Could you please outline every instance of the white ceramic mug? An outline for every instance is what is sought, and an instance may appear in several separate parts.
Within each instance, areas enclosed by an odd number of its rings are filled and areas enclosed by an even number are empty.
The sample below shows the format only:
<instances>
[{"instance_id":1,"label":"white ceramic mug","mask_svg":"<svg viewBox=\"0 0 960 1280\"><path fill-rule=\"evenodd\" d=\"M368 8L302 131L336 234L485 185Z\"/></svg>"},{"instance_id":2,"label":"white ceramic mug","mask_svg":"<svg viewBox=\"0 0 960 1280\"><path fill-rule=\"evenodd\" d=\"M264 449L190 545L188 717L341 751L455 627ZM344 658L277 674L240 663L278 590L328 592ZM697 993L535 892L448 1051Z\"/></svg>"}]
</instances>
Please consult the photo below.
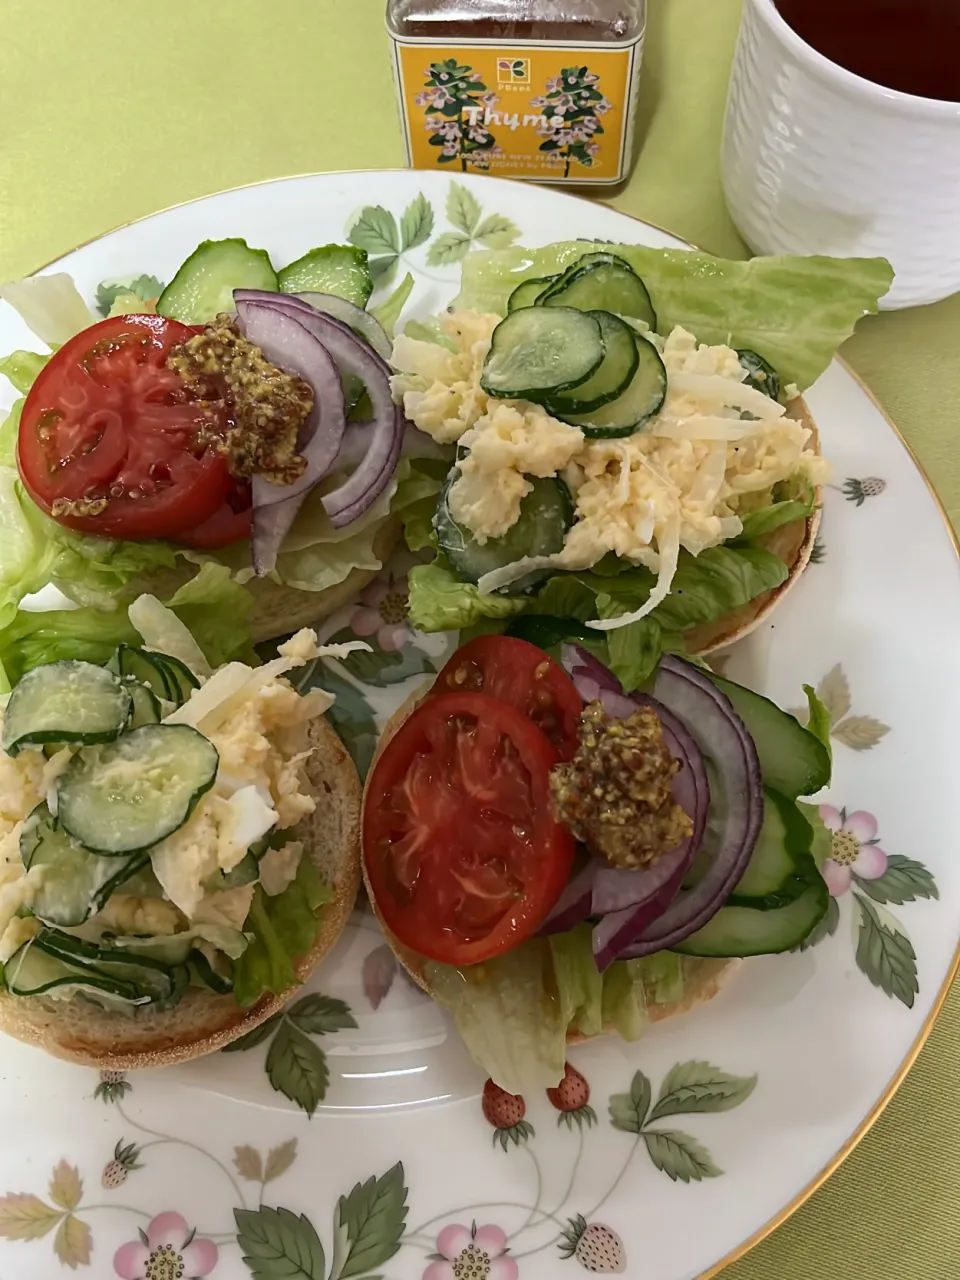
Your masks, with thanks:
<instances>
[{"instance_id":1,"label":"white ceramic mug","mask_svg":"<svg viewBox=\"0 0 960 1280\"><path fill-rule=\"evenodd\" d=\"M798 36L781 17L773 0L746 0L728 101L722 157L723 182L730 214L754 252L887 257L897 276L881 307L898 308L934 302L960 290L960 104L916 97L873 84L826 59Z\"/></svg>"}]
</instances>

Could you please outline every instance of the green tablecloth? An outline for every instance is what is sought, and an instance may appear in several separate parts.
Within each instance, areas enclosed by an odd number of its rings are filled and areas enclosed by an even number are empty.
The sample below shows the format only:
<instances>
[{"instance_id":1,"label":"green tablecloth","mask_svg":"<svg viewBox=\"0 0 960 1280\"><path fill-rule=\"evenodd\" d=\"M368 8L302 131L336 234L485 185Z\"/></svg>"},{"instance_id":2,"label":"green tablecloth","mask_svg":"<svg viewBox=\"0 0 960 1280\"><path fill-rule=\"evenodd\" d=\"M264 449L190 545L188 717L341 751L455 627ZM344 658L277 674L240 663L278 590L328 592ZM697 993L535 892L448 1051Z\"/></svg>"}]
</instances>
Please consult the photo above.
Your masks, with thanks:
<instances>
[{"instance_id":1,"label":"green tablecloth","mask_svg":"<svg viewBox=\"0 0 960 1280\"><path fill-rule=\"evenodd\" d=\"M208 192L278 176L337 169L395 167L403 163L380 0L172 0L152 5L116 0L3 0L0 15L0 279L21 275L118 224ZM875 1127L838 1173L790 1221L724 1274L732 1280L947 1280L960 1275L960 1219L955 1188L960 1166L960 996L956 988L912 1074ZM643 145L631 185L614 203L720 254L746 253L723 205L718 176L719 142L727 80L741 0L651 0L643 95ZM955 524L960 520L960 454L953 444L960 383L956 336L960 331L959 297L934 307L886 315L864 322L843 353L885 404L938 487Z\"/></svg>"}]
</instances>

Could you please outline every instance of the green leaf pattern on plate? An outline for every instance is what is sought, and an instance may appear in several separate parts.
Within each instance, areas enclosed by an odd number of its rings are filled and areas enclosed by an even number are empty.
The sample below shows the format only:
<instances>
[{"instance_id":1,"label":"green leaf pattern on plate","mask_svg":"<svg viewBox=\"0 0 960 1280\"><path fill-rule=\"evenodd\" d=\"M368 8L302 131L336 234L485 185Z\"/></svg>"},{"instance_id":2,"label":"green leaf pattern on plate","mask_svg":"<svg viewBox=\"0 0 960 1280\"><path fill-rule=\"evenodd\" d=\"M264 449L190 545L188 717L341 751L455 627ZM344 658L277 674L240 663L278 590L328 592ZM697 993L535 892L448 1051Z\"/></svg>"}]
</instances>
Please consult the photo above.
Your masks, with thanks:
<instances>
[{"instance_id":1,"label":"green leaf pattern on plate","mask_svg":"<svg viewBox=\"0 0 960 1280\"><path fill-rule=\"evenodd\" d=\"M350 242L367 251L370 257L368 266L378 288L389 284L403 255L427 243L435 229L435 214L431 203L421 191L403 211L398 223L393 213L379 205L364 207L349 227L347 233ZM474 193L461 183L451 182L446 203L446 215L453 229L444 231L435 237L427 250L426 263L429 267L448 266L460 262L471 248L501 249L513 244L520 234L519 228L507 217L496 212L486 214Z\"/></svg>"},{"instance_id":2,"label":"green leaf pattern on plate","mask_svg":"<svg viewBox=\"0 0 960 1280\"><path fill-rule=\"evenodd\" d=\"M639 1070L634 1074L628 1093L612 1095L608 1102L612 1127L642 1138L653 1165L674 1181L690 1182L718 1176L723 1172L698 1140L679 1130L650 1128L655 1121L678 1115L725 1112L742 1105L753 1092L758 1077L742 1077L731 1074L705 1061L694 1060L675 1065L664 1078L656 1102L651 1110L652 1086L648 1078Z\"/></svg>"}]
</instances>

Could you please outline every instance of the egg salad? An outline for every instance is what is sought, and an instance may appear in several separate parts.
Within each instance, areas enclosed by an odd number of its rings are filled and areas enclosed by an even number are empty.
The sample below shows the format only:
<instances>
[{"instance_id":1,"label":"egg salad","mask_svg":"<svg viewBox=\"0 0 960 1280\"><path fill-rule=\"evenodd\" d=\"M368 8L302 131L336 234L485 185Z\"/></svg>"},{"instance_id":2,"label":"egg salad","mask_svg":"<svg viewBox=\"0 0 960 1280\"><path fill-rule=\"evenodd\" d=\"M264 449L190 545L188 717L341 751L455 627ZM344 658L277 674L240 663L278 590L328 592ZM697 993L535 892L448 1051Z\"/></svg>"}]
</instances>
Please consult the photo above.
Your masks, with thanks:
<instances>
[{"instance_id":1,"label":"egg salad","mask_svg":"<svg viewBox=\"0 0 960 1280\"><path fill-rule=\"evenodd\" d=\"M831 468L816 452L812 429L788 413L788 407L750 385L738 352L729 346L704 344L679 324L664 336L636 325L640 340L656 347L666 372L666 393L659 411L636 433L616 438L590 438L580 427L560 420L540 403L487 395L480 382L500 316L460 310L440 317L449 348L400 335L395 342L393 390L409 419L437 442L458 444L457 476L448 493L449 514L481 545L506 535L520 520L522 500L532 491L531 477L560 477L573 499L574 517L560 551L507 564L479 577L480 592L500 590L538 568L589 570L609 553L651 570L659 579L647 602L620 621L635 621L654 609L670 590L681 549L695 556L741 535L744 515L772 503L776 485L795 480L815 487L828 479ZM796 387L785 388L787 402L797 397Z\"/></svg>"},{"instance_id":2,"label":"egg salad","mask_svg":"<svg viewBox=\"0 0 960 1280\"><path fill-rule=\"evenodd\" d=\"M295 830L316 808L305 767L312 753L310 726L334 701L322 688L300 693L284 676L319 657L340 656L364 643L320 647L313 631L303 630L279 646L278 657L258 667L232 661L213 672L186 626L153 597L142 597L130 607L130 619L143 637L144 648L121 645L107 667L67 659L31 669L3 699L0 723L0 963L5 965L34 938L52 938L46 957L84 968L85 982L53 981L45 994L65 998L97 986L104 1000L142 1002L135 972L109 983L120 957L128 967L159 962L197 975L217 992L227 992L273 903L313 915L326 894Z\"/></svg>"}]
</instances>

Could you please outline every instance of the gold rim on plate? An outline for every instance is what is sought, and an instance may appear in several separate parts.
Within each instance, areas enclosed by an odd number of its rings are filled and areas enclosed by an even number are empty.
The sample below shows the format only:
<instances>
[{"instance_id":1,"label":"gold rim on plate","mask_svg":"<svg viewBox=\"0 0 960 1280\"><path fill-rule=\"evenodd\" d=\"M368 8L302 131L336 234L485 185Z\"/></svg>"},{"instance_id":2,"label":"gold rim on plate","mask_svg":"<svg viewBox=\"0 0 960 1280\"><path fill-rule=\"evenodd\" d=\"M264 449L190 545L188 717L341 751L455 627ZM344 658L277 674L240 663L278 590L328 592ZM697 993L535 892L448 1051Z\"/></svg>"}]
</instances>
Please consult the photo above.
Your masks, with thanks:
<instances>
[{"instance_id":1,"label":"gold rim on plate","mask_svg":"<svg viewBox=\"0 0 960 1280\"><path fill-rule=\"evenodd\" d=\"M959 945L928 1015L910 1049L878 1100L849 1138L828 1163L787 1205L723 1258L698 1275L695 1280L712 1280L728 1267L741 1259L782 1225L826 1183L872 1128L887 1107L916 1061L930 1034L960 969L960 949ZM127 221L93 236L38 267L31 274L41 271L94 242L133 225L214 196L252 189L261 186L310 178L346 176L364 173L416 173L405 166L382 169L357 169L302 173L247 183L177 202L160 210ZM876 396L846 360L836 357L838 363L856 383L886 421L922 478L943 521L955 553L960 561L960 541L944 506L918 456ZM700 249L659 225L615 207L607 201L570 192L544 184L553 194L593 205L603 205L622 216L687 244L692 249ZM470 176L488 181L521 185L521 180L476 174Z\"/></svg>"}]
</instances>

